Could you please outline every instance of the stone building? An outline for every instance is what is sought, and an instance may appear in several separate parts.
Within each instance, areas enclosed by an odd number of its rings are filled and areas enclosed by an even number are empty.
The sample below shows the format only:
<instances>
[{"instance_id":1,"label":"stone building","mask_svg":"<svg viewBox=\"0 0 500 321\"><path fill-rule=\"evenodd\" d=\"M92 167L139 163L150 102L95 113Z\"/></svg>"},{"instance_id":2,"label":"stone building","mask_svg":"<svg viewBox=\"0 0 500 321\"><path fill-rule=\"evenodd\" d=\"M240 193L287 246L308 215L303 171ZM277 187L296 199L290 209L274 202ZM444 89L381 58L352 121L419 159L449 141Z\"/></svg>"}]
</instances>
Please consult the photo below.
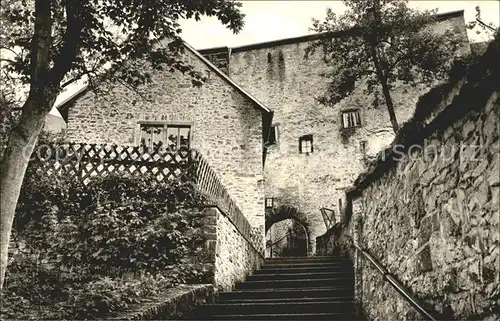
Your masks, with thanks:
<instances>
[{"instance_id":1,"label":"stone building","mask_svg":"<svg viewBox=\"0 0 500 321\"><path fill-rule=\"evenodd\" d=\"M267 146L268 152L264 174L266 199L272 198L274 208L284 205L294 207L307 216L313 253L315 238L326 231L326 227L319 208L327 208L335 211L338 222L345 191L365 166L365 162L393 140L394 136L386 107L373 108L370 97L359 86L350 96L331 108L319 104L315 98L324 93L327 81L324 77L326 67L319 53L304 60L305 50L319 35L309 35L301 37L285 39L233 48L216 48L199 51L229 72L230 77L274 111L272 128ZM401 125L412 116L418 98L435 84L413 87L401 84L392 92L398 121ZM465 44L463 55L469 51L463 10L440 15L440 21L433 29L438 31L457 27Z\"/></svg>"},{"instance_id":2,"label":"stone building","mask_svg":"<svg viewBox=\"0 0 500 321\"><path fill-rule=\"evenodd\" d=\"M209 77L208 82L200 88L193 88L188 79L176 73L155 73L153 83L142 89L145 95L139 95L118 83L107 98L103 99L85 91L73 97L59 107L68 120L68 140L100 143L111 142L124 145L139 144L147 128L159 130L161 135L170 135L170 131L177 131L179 145L182 134L187 135L190 147L198 148L221 176L224 183L254 227L264 227L264 209L269 217L275 214L282 220L291 218L308 227L309 253L315 252L315 238L327 230L320 208L332 209L338 222L343 207L345 191L364 168L367 161L393 140L394 135L385 106L372 107L371 99L359 86L352 94L333 107L325 107L315 99L325 92L327 68L319 53L305 59L305 50L319 35L310 35L232 48L220 47L197 51L188 46L188 61ZM392 91L398 121L401 125L412 116L418 98L434 84L412 87L402 84ZM436 31L457 27L465 41L464 54L469 52L463 10L440 15L440 20L435 27Z\"/></svg>"},{"instance_id":3,"label":"stone building","mask_svg":"<svg viewBox=\"0 0 500 321\"><path fill-rule=\"evenodd\" d=\"M148 148L160 142L174 148L183 146L199 150L220 177L221 181L253 227L260 228L263 232L264 218L263 167L265 156L263 141L272 118L272 112L248 93L196 51L186 44L185 59L197 70L204 73L208 79L201 88L193 87L189 77L178 72L167 72L153 71L152 82L135 91L117 82L106 96L98 96L85 88L61 104L58 108L67 120L67 141L80 142L101 144L134 145L145 144Z\"/></svg>"}]
</instances>

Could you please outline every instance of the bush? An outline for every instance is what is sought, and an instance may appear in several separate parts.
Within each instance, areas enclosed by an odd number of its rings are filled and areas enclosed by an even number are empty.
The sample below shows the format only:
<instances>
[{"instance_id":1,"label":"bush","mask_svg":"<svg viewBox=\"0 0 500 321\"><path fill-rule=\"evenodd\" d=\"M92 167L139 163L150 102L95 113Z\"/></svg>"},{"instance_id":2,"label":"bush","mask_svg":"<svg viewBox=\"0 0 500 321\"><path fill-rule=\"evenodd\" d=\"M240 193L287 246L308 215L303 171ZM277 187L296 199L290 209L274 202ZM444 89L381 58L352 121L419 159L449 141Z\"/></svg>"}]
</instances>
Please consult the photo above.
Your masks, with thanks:
<instances>
[{"instance_id":1,"label":"bush","mask_svg":"<svg viewBox=\"0 0 500 321\"><path fill-rule=\"evenodd\" d=\"M173 182L158 182L148 176L134 177L111 175L107 177L94 179L86 186L77 182L69 182L59 178L43 176L35 172L27 181L23 188L14 223L18 233L30 246L49 260L58 258L58 263L64 266L74 266L92 273L105 272L115 274L119 271L140 270L157 271L169 265L179 262L181 258L194 253L204 242L200 225L201 211L196 207L202 205L191 183Z\"/></svg>"},{"instance_id":2,"label":"bush","mask_svg":"<svg viewBox=\"0 0 500 321\"><path fill-rule=\"evenodd\" d=\"M14 224L16 237L26 244L27 251L19 255L9 267L4 290L4 306L3 317L21 319L97 318L121 309L176 284L208 282L212 274L194 259L203 251L204 240L201 222L203 199L197 196L193 185L188 182L159 182L149 176L134 177L121 175L93 178L88 185L60 177L45 175L34 168L29 168L21 193ZM133 280L125 280L129 275L135 275Z\"/></svg>"}]
</instances>

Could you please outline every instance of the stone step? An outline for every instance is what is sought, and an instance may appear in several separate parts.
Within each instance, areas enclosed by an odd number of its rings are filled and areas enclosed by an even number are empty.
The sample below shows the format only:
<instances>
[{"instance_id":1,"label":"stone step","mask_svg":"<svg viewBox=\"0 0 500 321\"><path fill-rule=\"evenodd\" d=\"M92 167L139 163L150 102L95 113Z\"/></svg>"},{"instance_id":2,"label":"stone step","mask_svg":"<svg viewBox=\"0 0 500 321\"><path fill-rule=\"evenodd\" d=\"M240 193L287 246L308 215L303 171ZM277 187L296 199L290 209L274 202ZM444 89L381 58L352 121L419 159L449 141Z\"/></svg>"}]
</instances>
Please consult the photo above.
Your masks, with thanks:
<instances>
[{"instance_id":1,"label":"stone step","mask_svg":"<svg viewBox=\"0 0 500 321\"><path fill-rule=\"evenodd\" d=\"M308 266L304 267L288 267L272 268L266 267L268 268L263 268L255 272L254 275L263 274L274 274L299 273L330 272L349 271L350 273L354 272L352 266L323 266L315 267Z\"/></svg>"},{"instance_id":2,"label":"stone step","mask_svg":"<svg viewBox=\"0 0 500 321\"><path fill-rule=\"evenodd\" d=\"M274 299L279 298L283 299L292 298L311 298L326 297L333 296L331 297L347 296L345 297L353 296L353 287L345 286L336 286L335 288L327 287L296 288L265 289L251 289L239 290L228 292L219 292L217 299L221 300L242 299Z\"/></svg>"},{"instance_id":3,"label":"stone step","mask_svg":"<svg viewBox=\"0 0 500 321\"><path fill-rule=\"evenodd\" d=\"M291 304L297 302L326 302L331 301L354 302L354 295L349 295L347 296L340 296L334 297L336 296L320 297L308 297L286 298L265 298L255 299L251 298L243 299L223 299L219 297L216 298L216 303L228 304L229 303L233 304L236 303L270 303L274 302L279 303L284 303Z\"/></svg>"},{"instance_id":4,"label":"stone step","mask_svg":"<svg viewBox=\"0 0 500 321\"><path fill-rule=\"evenodd\" d=\"M294 262L299 261L350 261L350 259L348 258L343 257L327 256L297 256L293 257L280 257L266 258L265 260L266 262L279 261L290 261Z\"/></svg>"},{"instance_id":5,"label":"stone step","mask_svg":"<svg viewBox=\"0 0 500 321\"><path fill-rule=\"evenodd\" d=\"M210 305L203 305L197 308L195 315L199 316L201 320L358 320L355 314L353 265L348 259L331 257L288 257L266 259L260 270L247 277L247 281L236 284L236 291L226 292L219 292L215 299L215 303Z\"/></svg>"},{"instance_id":6,"label":"stone step","mask_svg":"<svg viewBox=\"0 0 500 321\"><path fill-rule=\"evenodd\" d=\"M295 320L299 321L310 320L345 320L354 321L359 319L352 314L338 313L297 313L295 314L285 313L282 314L252 314L218 315L212 315L208 317L204 317L198 320Z\"/></svg>"},{"instance_id":7,"label":"stone step","mask_svg":"<svg viewBox=\"0 0 500 321\"><path fill-rule=\"evenodd\" d=\"M330 278L312 279L298 279L276 280L253 281L249 281L241 283L236 284L236 289L261 289L284 288L301 288L331 286L353 286L353 278L338 278L328 277Z\"/></svg>"},{"instance_id":8,"label":"stone step","mask_svg":"<svg viewBox=\"0 0 500 321\"><path fill-rule=\"evenodd\" d=\"M266 263L261 266L261 269L267 269L286 268L290 268L311 267L340 267L347 268L351 267L352 269L352 264L345 262L306 262L302 263Z\"/></svg>"},{"instance_id":9,"label":"stone step","mask_svg":"<svg viewBox=\"0 0 500 321\"><path fill-rule=\"evenodd\" d=\"M273 280L308 279L322 279L331 277L338 278L348 278L353 276L351 271L336 271L316 272L311 272L291 273L277 273L255 274L247 277L246 281L254 281Z\"/></svg>"},{"instance_id":10,"label":"stone step","mask_svg":"<svg viewBox=\"0 0 500 321\"><path fill-rule=\"evenodd\" d=\"M324 313L341 312L347 314L352 314L356 311L353 302L339 301L330 301L316 302L295 302L291 303L287 302L254 302L244 303L210 304L201 306L199 311L200 315L234 315L253 314L257 312L260 314L276 314L307 313Z\"/></svg>"},{"instance_id":11,"label":"stone step","mask_svg":"<svg viewBox=\"0 0 500 321\"><path fill-rule=\"evenodd\" d=\"M303 262L333 262L331 261L340 262L350 262L350 260L346 258L342 258L330 256L312 256L310 257L286 257L266 258L265 261L266 263L277 262L298 262L296 263Z\"/></svg>"}]
</instances>

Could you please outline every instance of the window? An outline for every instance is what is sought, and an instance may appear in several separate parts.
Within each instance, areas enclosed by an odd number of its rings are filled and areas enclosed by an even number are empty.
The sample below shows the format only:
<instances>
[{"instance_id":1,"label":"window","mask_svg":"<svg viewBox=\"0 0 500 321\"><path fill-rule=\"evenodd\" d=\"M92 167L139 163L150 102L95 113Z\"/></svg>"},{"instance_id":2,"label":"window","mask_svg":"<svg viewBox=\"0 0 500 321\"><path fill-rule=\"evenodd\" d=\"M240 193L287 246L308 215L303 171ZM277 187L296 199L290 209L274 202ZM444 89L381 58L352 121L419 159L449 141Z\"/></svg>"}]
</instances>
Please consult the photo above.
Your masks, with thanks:
<instances>
[{"instance_id":1,"label":"window","mask_svg":"<svg viewBox=\"0 0 500 321\"><path fill-rule=\"evenodd\" d=\"M167 125L167 140L168 148L172 150L176 150L180 147L189 148L190 142L190 131L191 129L189 125L177 126Z\"/></svg>"},{"instance_id":2,"label":"window","mask_svg":"<svg viewBox=\"0 0 500 321\"><path fill-rule=\"evenodd\" d=\"M366 155L367 142L368 141L364 140L360 142L360 148L363 158L364 161L366 161L367 153Z\"/></svg>"},{"instance_id":3,"label":"window","mask_svg":"<svg viewBox=\"0 0 500 321\"><path fill-rule=\"evenodd\" d=\"M268 208L273 208L274 199L272 198L266 198L265 201L265 207Z\"/></svg>"},{"instance_id":4,"label":"window","mask_svg":"<svg viewBox=\"0 0 500 321\"><path fill-rule=\"evenodd\" d=\"M140 136L141 145L151 148L159 148L163 145L165 129L163 124L141 124L140 127L141 131Z\"/></svg>"},{"instance_id":5,"label":"window","mask_svg":"<svg viewBox=\"0 0 500 321\"><path fill-rule=\"evenodd\" d=\"M140 123L140 139L141 145L149 148L153 148L157 149L163 147L172 150L178 150L180 147L189 148L190 144L190 139L191 125L175 125L156 123Z\"/></svg>"},{"instance_id":6,"label":"window","mask_svg":"<svg viewBox=\"0 0 500 321\"><path fill-rule=\"evenodd\" d=\"M342 111L342 122L343 128L347 128L360 127L361 125L361 119L359 110L345 110L347 111Z\"/></svg>"},{"instance_id":7,"label":"window","mask_svg":"<svg viewBox=\"0 0 500 321\"><path fill-rule=\"evenodd\" d=\"M267 138L266 146L274 145L278 143L279 139L279 132L278 125L272 125L269 132L268 139Z\"/></svg>"},{"instance_id":8,"label":"window","mask_svg":"<svg viewBox=\"0 0 500 321\"><path fill-rule=\"evenodd\" d=\"M313 152L313 136L311 135L304 135L299 138L299 153L304 153L308 154Z\"/></svg>"}]
</instances>

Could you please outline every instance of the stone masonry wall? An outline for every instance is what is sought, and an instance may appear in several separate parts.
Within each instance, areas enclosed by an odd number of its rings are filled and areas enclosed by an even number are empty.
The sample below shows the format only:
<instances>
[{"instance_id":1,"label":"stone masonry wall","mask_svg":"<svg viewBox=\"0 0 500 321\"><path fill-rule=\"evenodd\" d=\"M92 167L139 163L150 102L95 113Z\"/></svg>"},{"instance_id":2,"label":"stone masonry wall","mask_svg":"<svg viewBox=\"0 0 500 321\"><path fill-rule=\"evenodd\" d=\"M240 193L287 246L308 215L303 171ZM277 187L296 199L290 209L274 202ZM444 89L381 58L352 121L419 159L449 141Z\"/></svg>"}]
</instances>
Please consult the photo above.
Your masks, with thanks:
<instances>
[{"instance_id":1,"label":"stone masonry wall","mask_svg":"<svg viewBox=\"0 0 500 321\"><path fill-rule=\"evenodd\" d=\"M480 62L471 68L466 78L434 92L419 103L418 107L427 110L438 109L446 101L446 108L436 115L426 111L430 118L419 129L416 122L403 129L398 141L406 144L395 144L383 154L387 158L377 163L357 179L355 186L357 209L353 210L347 231L359 245L370 253L412 292L428 310L447 320L498 320L500 291L500 213L499 209L500 191L500 132L500 89L498 85L499 68L493 63L500 52L500 42L498 38ZM357 296L370 320L415 320L420 318L413 308L383 279L367 261L358 258L356 268Z\"/></svg>"},{"instance_id":2,"label":"stone masonry wall","mask_svg":"<svg viewBox=\"0 0 500 321\"><path fill-rule=\"evenodd\" d=\"M205 210L205 228L208 236L207 247L214 263L214 284L217 290L222 291L231 291L236 283L244 281L247 276L260 267L264 259L263 255L264 253L263 248L257 248L252 244L262 244L262 241L256 243L253 239L251 233L244 233L221 211L216 207L212 207Z\"/></svg>"},{"instance_id":3,"label":"stone masonry wall","mask_svg":"<svg viewBox=\"0 0 500 321\"><path fill-rule=\"evenodd\" d=\"M98 97L89 91L71 103L68 116L67 139L73 142L102 143L112 143L120 145L138 145L140 130L138 122L143 119L173 124L191 124L191 147L199 150L210 165L219 175L223 184L253 227L260 227L264 234L264 207L262 151L262 115L252 102L237 91L192 53L186 50L186 61L207 77L207 82L200 88L193 87L189 78L179 72L153 71L153 82L141 88L136 92L117 82L109 93Z\"/></svg>"},{"instance_id":4,"label":"stone masonry wall","mask_svg":"<svg viewBox=\"0 0 500 321\"><path fill-rule=\"evenodd\" d=\"M350 96L331 108L325 108L314 99L324 93L327 80L324 77L328 71L319 53L305 61L304 54L311 40L302 40L286 44L278 43L246 46L241 48L233 48L230 58L230 76L263 103L274 111L273 123L279 125L279 141L277 145L269 147L265 167L265 196L281 199L281 203L296 207L308 215L314 240L326 230L319 208L324 207L333 209L339 214L339 199L344 199L345 191L353 182L356 177L365 168L365 158L369 159L393 140L394 136L385 104L377 108L372 107L371 98L359 86ZM401 85L395 89L393 95L397 118L400 124L409 119L413 113L418 97L428 90L429 86L412 87ZM351 133L342 133L341 128L341 110L359 108L361 113L362 127L356 129ZM299 136L312 133L314 152L308 155L299 153L298 142ZM465 30L463 15L456 15L443 22L435 29L446 29L453 25ZM366 144L363 149L362 142Z\"/></svg>"}]
</instances>

